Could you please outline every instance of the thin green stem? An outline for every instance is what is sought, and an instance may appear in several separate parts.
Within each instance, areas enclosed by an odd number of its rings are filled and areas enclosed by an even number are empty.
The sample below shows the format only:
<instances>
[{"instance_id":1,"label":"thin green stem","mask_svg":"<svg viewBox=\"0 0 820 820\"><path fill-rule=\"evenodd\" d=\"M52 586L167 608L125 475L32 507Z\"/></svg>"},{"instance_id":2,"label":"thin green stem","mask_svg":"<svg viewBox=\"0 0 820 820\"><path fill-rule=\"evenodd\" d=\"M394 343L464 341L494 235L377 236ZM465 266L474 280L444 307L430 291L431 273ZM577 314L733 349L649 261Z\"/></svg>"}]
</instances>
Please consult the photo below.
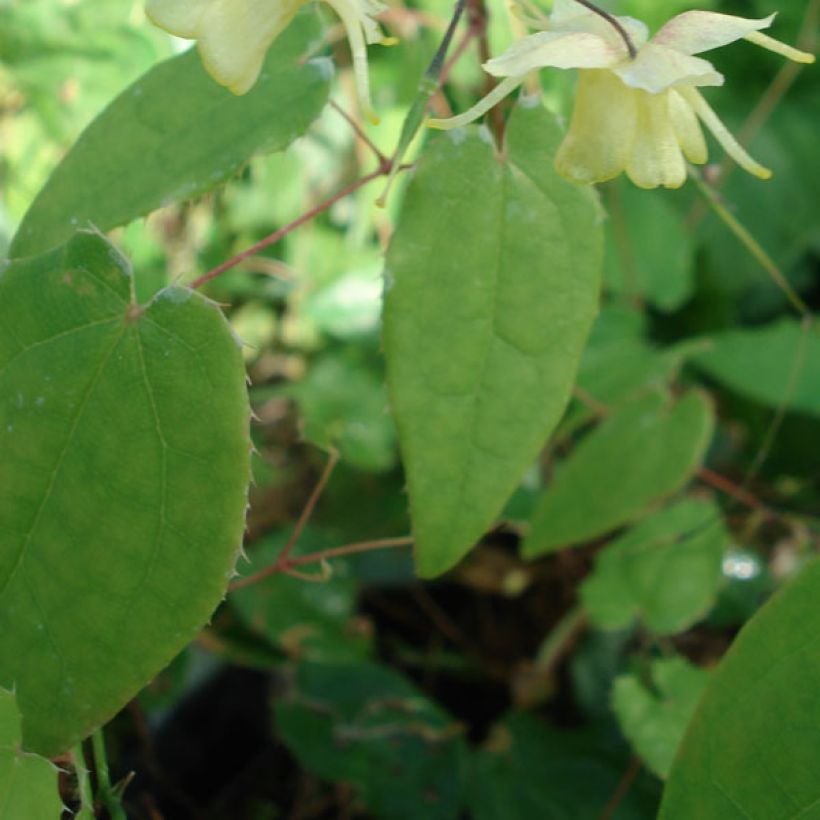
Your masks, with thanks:
<instances>
[{"instance_id":1,"label":"thin green stem","mask_svg":"<svg viewBox=\"0 0 820 820\"><path fill-rule=\"evenodd\" d=\"M93 799L93 795L90 778L90 773L86 765L82 747L82 743L75 745L72 754L75 774L77 782L77 792L81 806L75 816L79 820L93 820L94 816Z\"/></svg>"},{"instance_id":2,"label":"thin green stem","mask_svg":"<svg viewBox=\"0 0 820 820\"><path fill-rule=\"evenodd\" d=\"M718 217L760 264L786 296L797 312L804 318L811 320L812 314L809 308L796 292L776 264L751 234L722 203L716 190L705 182L699 172L690 166L689 172L699 191L708 205Z\"/></svg>"},{"instance_id":3,"label":"thin green stem","mask_svg":"<svg viewBox=\"0 0 820 820\"><path fill-rule=\"evenodd\" d=\"M128 820L122 806L120 800L113 790L111 784L105 745L103 729L101 728L92 734L92 742L98 789L98 797L105 805L110 815L113 820Z\"/></svg>"}]
</instances>

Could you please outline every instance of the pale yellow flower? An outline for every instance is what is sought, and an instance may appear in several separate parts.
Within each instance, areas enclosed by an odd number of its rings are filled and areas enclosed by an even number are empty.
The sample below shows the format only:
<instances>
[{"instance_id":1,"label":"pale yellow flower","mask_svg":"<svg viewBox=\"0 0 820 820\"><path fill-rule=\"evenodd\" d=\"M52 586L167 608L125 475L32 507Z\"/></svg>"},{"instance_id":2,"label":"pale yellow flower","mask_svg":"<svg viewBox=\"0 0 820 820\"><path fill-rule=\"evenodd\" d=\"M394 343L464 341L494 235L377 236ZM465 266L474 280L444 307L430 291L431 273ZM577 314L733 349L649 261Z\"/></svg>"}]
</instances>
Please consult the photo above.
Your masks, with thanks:
<instances>
[{"instance_id":1,"label":"pale yellow flower","mask_svg":"<svg viewBox=\"0 0 820 820\"><path fill-rule=\"evenodd\" d=\"M259 76L267 50L274 40L291 21L297 11L310 0L146 0L146 14L156 25L177 36L188 39L196 39L204 65L216 81L240 95L249 91ZM373 118L370 100L366 45L383 42L384 38L374 16L386 8L377 0L326 0L342 20L350 44L358 93L367 114Z\"/></svg>"},{"instance_id":2,"label":"pale yellow flower","mask_svg":"<svg viewBox=\"0 0 820 820\"><path fill-rule=\"evenodd\" d=\"M693 55L744 39L798 62L813 62L815 58L760 33L776 16L754 20L705 11L688 11L673 18L649 41L646 25L628 17L616 17L638 52L631 58L624 39L610 23L572 0L555 0L552 14L542 22L543 30L517 41L502 55L483 65L490 74L503 78L496 88L468 112L450 119L429 121L434 128L457 128L479 117L523 82L528 73L541 68L580 69L577 94L569 129L555 159L556 170L575 182L590 183L608 181L624 171L636 185L645 188L682 186L686 176L685 159L698 165L707 162L707 149L700 123L704 124L731 157L747 171L765 180L772 172L755 162L733 137L697 89L702 86L722 86L724 78L708 61Z\"/></svg>"}]
</instances>

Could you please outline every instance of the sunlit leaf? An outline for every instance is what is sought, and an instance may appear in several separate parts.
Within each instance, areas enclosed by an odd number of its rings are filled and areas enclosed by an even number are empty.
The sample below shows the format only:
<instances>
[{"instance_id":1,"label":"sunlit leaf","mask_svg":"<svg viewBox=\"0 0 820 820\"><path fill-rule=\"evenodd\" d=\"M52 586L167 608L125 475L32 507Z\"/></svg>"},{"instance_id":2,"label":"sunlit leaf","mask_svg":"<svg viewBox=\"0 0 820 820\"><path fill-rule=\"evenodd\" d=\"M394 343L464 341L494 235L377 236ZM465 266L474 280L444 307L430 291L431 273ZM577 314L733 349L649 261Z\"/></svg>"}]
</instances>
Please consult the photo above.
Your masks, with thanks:
<instances>
[{"instance_id":1,"label":"sunlit leaf","mask_svg":"<svg viewBox=\"0 0 820 820\"><path fill-rule=\"evenodd\" d=\"M740 633L714 675L686 735L671 772L660 815L663 820L790 820L817 817L820 804L820 780L817 776L817 762L820 757L820 632L818 628L818 600L820 596L820 563L815 561L759 611Z\"/></svg>"},{"instance_id":2,"label":"sunlit leaf","mask_svg":"<svg viewBox=\"0 0 820 820\"><path fill-rule=\"evenodd\" d=\"M644 762L654 773L663 778L667 776L675 754L708 680L708 672L691 664L683 658L668 658L652 662L649 668L652 692L637 674L624 675L616 679L613 690L612 705L622 730Z\"/></svg>"},{"instance_id":3,"label":"sunlit leaf","mask_svg":"<svg viewBox=\"0 0 820 820\"><path fill-rule=\"evenodd\" d=\"M55 820L61 816L62 804L58 791L57 768L47 760L34 754L21 751L21 739L20 716L13 693L0 688L0 820Z\"/></svg>"},{"instance_id":4,"label":"sunlit leaf","mask_svg":"<svg viewBox=\"0 0 820 820\"><path fill-rule=\"evenodd\" d=\"M61 249L13 264L0 275L0 656L0 685L16 687L26 748L51 756L64 751L108 719L182 649L209 617L222 596L241 542L249 471L248 405L240 350L217 306L186 288L170 287L144 307L132 302L132 278L124 259L98 234L80 233Z\"/></svg>"},{"instance_id":5,"label":"sunlit leaf","mask_svg":"<svg viewBox=\"0 0 820 820\"><path fill-rule=\"evenodd\" d=\"M430 143L407 192L400 222L386 260L385 341L389 390L407 474L419 574L432 577L452 567L491 525L558 421L569 397L580 355L598 303L600 230L597 209L588 191L559 179L552 168L552 152L562 136L552 117L543 109L518 107L510 118L503 160L477 128L453 132Z\"/></svg>"},{"instance_id":6,"label":"sunlit leaf","mask_svg":"<svg viewBox=\"0 0 820 820\"><path fill-rule=\"evenodd\" d=\"M590 539L637 518L651 505L682 487L700 464L711 436L713 424L711 404L701 392L691 391L675 402L657 391L623 406L580 442L564 463L557 468L554 479L544 493L532 519L530 531L523 545L523 554L530 558Z\"/></svg>"},{"instance_id":7,"label":"sunlit leaf","mask_svg":"<svg viewBox=\"0 0 820 820\"><path fill-rule=\"evenodd\" d=\"M637 616L649 630L659 634L680 632L702 616L715 599L722 576L721 560L730 540L719 511L715 504L692 499L672 505L640 523L604 548L597 556L594 571L585 581L581 589L583 604L591 620L600 627L615 629L626 627Z\"/></svg>"},{"instance_id":8,"label":"sunlit leaf","mask_svg":"<svg viewBox=\"0 0 820 820\"><path fill-rule=\"evenodd\" d=\"M13 258L40 253L65 241L77 229L91 225L105 232L173 201L190 199L221 184L255 153L281 150L306 130L326 102L329 84L329 63L301 60L318 33L315 17L301 16L277 40L276 48L271 49L259 81L249 94L237 97L217 84L204 72L199 55L193 50L158 65L114 100L85 131L30 207L12 243L10 254Z\"/></svg>"}]
</instances>

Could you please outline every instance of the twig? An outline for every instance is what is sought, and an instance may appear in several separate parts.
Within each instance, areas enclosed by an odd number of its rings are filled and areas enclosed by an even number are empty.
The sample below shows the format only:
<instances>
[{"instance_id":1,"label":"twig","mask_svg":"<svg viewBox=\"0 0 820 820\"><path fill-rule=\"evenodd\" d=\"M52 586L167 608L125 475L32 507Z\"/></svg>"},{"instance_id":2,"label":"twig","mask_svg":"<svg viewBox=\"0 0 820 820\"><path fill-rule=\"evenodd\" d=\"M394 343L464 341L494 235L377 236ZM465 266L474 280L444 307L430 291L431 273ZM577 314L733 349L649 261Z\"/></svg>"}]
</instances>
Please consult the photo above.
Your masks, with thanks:
<instances>
[{"instance_id":1,"label":"twig","mask_svg":"<svg viewBox=\"0 0 820 820\"><path fill-rule=\"evenodd\" d=\"M301 573L297 574L293 572L293 568L313 563L325 561L335 558L382 549L403 547L413 545L414 539L410 535L363 542L359 542L315 552L307 555L290 558L284 562L280 559L273 565L233 583L228 588L229 593L256 583L272 575L281 573L301 577L306 580L318 580L314 577L306 576Z\"/></svg>"},{"instance_id":2,"label":"twig","mask_svg":"<svg viewBox=\"0 0 820 820\"><path fill-rule=\"evenodd\" d=\"M286 564L289 560L292 551L310 518L320 497L339 461L340 456L337 451L331 450L325 467L305 506L302 510L295 526L278 559L277 563Z\"/></svg>"},{"instance_id":3,"label":"twig","mask_svg":"<svg viewBox=\"0 0 820 820\"><path fill-rule=\"evenodd\" d=\"M628 792L641 768L642 764L641 760L637 756L633 756L627 769L622 778L600 816L599 820L611 820L621 802Z\"/></svg>"},{"instance_id":4,"label":"twig","mask_svg":"<svg viewBox=\"0 0 820 820\"><path fill-rule=\"evenodd\" d=\"M189 286L194 289L198 288L262 250L276 243L295 229L308 222L321 213L327 210L337 202L379 177L389 174L392 166L389 160L379 165L377 169L344 187L335 194L321 202L294 220L240 253L232 257L196 279Z\"/></svg>"},{"instance_id":5,"label":"twig","mask_svg":"<svg viewBox=\"0 0 820 820\"><path fill-rule=\"evenodd\" d=\"M354 132L373 153L377 159L380 165L385 165L389 160L375 144L355 119L350 114L334 101L330 99L329 105L342 116L351 127Z\"/></svg>"},{"instance_id":6,"label":"twig","mask_svg":"<svg viewBox=\"0 0 820 820\"><path fill-rule=\"evenodd\" d=\"M731 497L748 508L765 512L771 515L775 514L763 502L745 488L737 485L729 479L706 467L700 467L697 471L698 477L707 484Z\"/></svg>"}]
</instances>

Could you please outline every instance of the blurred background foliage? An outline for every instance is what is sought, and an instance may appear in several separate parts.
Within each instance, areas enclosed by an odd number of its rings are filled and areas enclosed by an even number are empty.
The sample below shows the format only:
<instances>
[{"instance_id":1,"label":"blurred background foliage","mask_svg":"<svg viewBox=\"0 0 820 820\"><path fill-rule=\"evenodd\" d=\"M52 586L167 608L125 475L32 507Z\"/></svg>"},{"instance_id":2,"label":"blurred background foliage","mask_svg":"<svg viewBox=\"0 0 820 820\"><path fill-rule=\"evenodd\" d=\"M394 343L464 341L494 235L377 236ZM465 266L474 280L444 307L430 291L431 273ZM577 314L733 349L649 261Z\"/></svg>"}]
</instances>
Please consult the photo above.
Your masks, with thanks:
<instances>
[{"instance_id":1,"label":"blurred background foliage","mask_svg":"<svg viewBox=\"0 0 820 820\"><path fill-rule=\"evenodd\" d=\"M125 795L129 817L245 817L526 818L652 818L673 754L707 676L739 628L817 546L820 385L816 336L811 336L794 401L767 440L802 343L785 296L689 184L679 191L641 191L620 180L601 187L606 223L605 297L579 375L579 393L557 435L509 504L505 521L458 569L434 583L419 583L405 550L375 551L338 563L326 584L279 576L230 596L202 635L108 729L115 775L137 772ZM244 347L254 411L255 461L247 544L252 569L267 566L282 547L333 446L342 458L297 549L303 552L410 532L395 433L387 405L380 341L382 255L401 203L401 183L385 209L376 208L377 181L211 283L207 294L223 305ZM0 257L34 196L79 133L112 98L151 66L187 46L148 25L138 0L0 0ZM523 562L516 547L554 464L591 428L595 401L614 408L651 388L680 389L697 385L711 394L719 417L706 465L683 501L633 527L536 561ZM820 155L815 148L820 91L816 70L803 71L745 43L710 55L728 82L707 94L716 109L775 175L765 184L727 166L715 146L706 178L719 181L725 203L813 308L820 302ZM264 237L375 164L338 109L328 105L308 133L283 153L254 158L224 187L195 201L167 207L113 234L133 263L143 300L170 281L189 280ZM452 11L443 0L390 1L383 25L401 44L371 49L372 85L382 124L366 130L384 152L391 151L416 86ZM761 18L775 10L774 0L612 1L606 6L658 26L673 14L694 6ZM436 111L463 110L483 89L475 43L455 67ZM773 36L815 48L818 2L789 2L780 9ZM357 118L347 47L334 20L321 9L338 68L331 98ZM556 71L542 76L545 104L566 118L571 110L573 76ZM495 54L510 42L516 25L500 0L490 0L488 38ZM717 490L739 485L769 443L768 458L751 483L747 504ZM673 526L683 548L646 551L647 534ZM706 509L723 511L721 527L692 536L690 517Z\"/></svg>"}]
</instances>

